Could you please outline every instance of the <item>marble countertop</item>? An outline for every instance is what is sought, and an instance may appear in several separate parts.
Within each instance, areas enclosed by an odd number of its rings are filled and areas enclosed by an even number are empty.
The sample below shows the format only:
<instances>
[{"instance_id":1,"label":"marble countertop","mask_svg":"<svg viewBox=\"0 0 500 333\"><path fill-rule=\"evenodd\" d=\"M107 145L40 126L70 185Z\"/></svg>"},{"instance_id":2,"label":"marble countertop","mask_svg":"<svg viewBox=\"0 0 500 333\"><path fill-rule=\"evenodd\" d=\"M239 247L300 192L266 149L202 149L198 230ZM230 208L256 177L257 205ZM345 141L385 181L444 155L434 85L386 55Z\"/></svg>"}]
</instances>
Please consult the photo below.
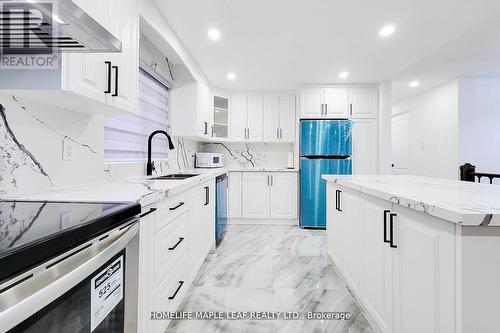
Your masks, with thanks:
<instances>
[{"instance_id":1,"label":"marble countertop","mask_svg":"<svg viewBox=\"0 0 500 333\"><path fill-rule=\"evenodd\" d=\"M227 169L221 168L216 169L199 169L184 171L181 173L194 173L200 175L183 180L159 180L151 179L162 175L132 179L116 180L82 185L63 188L56 188L41 192L29 194L18 194L2 199L7 199L37 201L77 201L88 202L119 201L138 202L144 207L157 201L185 190L223 174L227 173Z\"/></svg>"},{"instance_id":2,"label":"marble countertop","mask_svg":"<svg viewBox=\"0 0 500 333\"><path fill-rule=\"evenodd\" d=\"M415 176L393 175L353 176L339 175L323 175L322 178L330 182L336 183L341 185L421 212L456 223L469 226L500 226L500 186L444 179Z\"/></svg>"}]
</instances>

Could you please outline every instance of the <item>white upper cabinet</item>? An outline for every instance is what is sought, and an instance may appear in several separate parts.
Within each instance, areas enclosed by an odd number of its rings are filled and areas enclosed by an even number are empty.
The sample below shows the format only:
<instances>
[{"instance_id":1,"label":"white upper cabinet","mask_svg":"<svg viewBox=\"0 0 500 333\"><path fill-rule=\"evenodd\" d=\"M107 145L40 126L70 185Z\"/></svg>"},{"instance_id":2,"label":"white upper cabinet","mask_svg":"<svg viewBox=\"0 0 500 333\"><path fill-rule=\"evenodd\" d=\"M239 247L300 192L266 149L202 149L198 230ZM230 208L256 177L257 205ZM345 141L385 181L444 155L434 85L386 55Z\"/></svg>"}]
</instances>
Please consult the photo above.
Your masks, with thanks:
<instances>
[{"instance_id":1,"label":"white upper cabinet","mask_svg":"<svg viewBox=\"0 0 500 333\"><path fill-rule=\"evenodd\" d=\"M263 141L268 142L294 142L295 138L295 95L269 95L264 97Z\"/></svg>"},{"instance_id":2,"label":"white upper cabinet","mask_svg":"<svg viewBox=\"0 0 500 333\"><path fill-rule=\"evenodd\" d=\"M300 102L300 119L337 119L360 118L378 118L378 90L375 88L343 88L329 87L327 88L307 88L301 89L299 98Z\"/></svg>"},{"instance_id":3,"label":"white upper cabinet","mask_svg":"<svg viewBox=\"0 0 500 333\"><path fill-rule=\"evenodd\" d=\"M349 114L349 94L348 89L340 88L328 88L324 90L324 112L323 116L327 118L348 118Z\"/></svg>"},{"instance_id":4,"label":"white upper cabinet","mask_svg":"<svg viewBox=\"0 0 500 333\"><path fill-rule=\"evenodd\" d=\"M263 96L248 96L248 102L247 125L247 140L250 141L256 141L254 142L262 141L263 131L263 106L264 100Z\"/></svg>"},{"instance_id":5,"label":"white upper cabinet","mask_svg":"<svg viewBox=\"0 0 500 333\"><path fill-rule=\"evenodd\" d=\"M212 137L213 115L211 108L211 93L207 85L201 81L195 81L193 83L173 89L171 93L171 103L172 109L171 118L173 135L178 136L196 138L194 139L208 140Z\"/></svg>"},{"instance_id":6,"label":"white upper cabinet","mask_svg":"<svg viewBox=\"0 0 500 333\"><path fill-rule=\"evenodd\" d=\"M264 97L259 95L252 95L250 96L235 96L231 97L230 126L229 130L230 134L230 139L233 141L250 141L257 142L262 141L263 135L263 121Z\"/></svg>"},{"instance_id":7,"label":"white upper cabinet","mask_svg":"<svg viewBox=\"0 0 500 333\"><path fill-rule=\"evenodd\" d=\"M374 88L350 88L349 91L349 113L351 118L378 118L378 90Z\"/></svg>"}]
</instances>

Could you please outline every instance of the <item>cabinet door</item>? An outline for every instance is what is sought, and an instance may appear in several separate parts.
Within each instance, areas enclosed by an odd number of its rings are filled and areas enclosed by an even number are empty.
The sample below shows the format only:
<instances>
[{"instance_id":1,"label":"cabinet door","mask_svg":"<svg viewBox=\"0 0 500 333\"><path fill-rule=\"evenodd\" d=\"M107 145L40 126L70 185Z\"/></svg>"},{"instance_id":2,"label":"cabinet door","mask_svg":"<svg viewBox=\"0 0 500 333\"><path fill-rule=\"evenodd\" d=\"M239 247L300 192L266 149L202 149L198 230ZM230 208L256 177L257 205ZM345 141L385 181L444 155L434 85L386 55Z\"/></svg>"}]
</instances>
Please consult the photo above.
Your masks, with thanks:
<instances>
[{"instance_id":1,"label":"cabinet door","mask_svg":"<svg viewBox=\"0 0 500 333\"><path fill-rule=\"evenodd\" d=\"M230 172L228 178L228 218L242 218L242 172Z\"/></svg>"},{"instance_id":2,"label":"cabinet door","mask_svg":"<svg viewBox=\"0 0 500 333\"><path fill-rule=\"evenodd\" d=\"M334 184L327 181L326 212L327 215L326 220L327 246L328 250L328 254L338 267L342 267L340 260L341 255L339 255L342 247L342 241L343 239L341 229L341 213L337 209L337 191L340 187Z\"/></svg>"},{"instance_id":3,"label":"cabinet door","mask_svg":"<svg viewBox=\"0 0 500 333\"><path fill-rule=\"evenodd\" d=\"M349 91L350 117L354 118L374 118L378 117L378 90L373 88L351 88Z\"/></svg>"},{"instance_id":4,"label":"cabinet door","mask_svg":"<svg viewBox=\"0 0 500 333\"><path fill-rule=\"evenodd\" d=\"M246 127L247 105L247 96L232 96L231 99L231 105L229 117L230 125L229 132L230 130L230 139L238 141L244 141L246 138Z\"/></svg>"},{"instance_id":5,"label":"cabinet door","mask_svg":"<svg viewBox=\"0 0 500 333\"><path fill-rule=\"evenodd\" d=\"M409 333L432 332L455 332L455 326L455 267L455 257L454 224L404 209L398 208L398 212L394 219L394 242L397 248L393 249L395 254L394 275L394 305L395 331Z\"/></svg>"},{"instance_id":6,"label":"cabinet door","mask_svg":"<svg viewBox=\"0 0 500 333\"><path fill-rule=\"evenodd\" d=\"M378 123L377 119L359 119L353 121L352 138L352 144L353 150L352 154L353 174L357 175L370 174L378 174Z\"/></svg>"},{"instance_id":7,"label":"cabinet door","mask_svg":"<svg viewBox=\"0 0 500 333\"><path fill-rule=\"evenodd\" d=\"M267 142L275 142L279 140L280 115L280 96L269 95L271 96L264 96L263 122L263 140Z\"/></svg>"},{"instance_id":8,"label":"cabinet door","mask_svg":"<svg viewBox=\"0 0 500 333\"><path fill-rule=\"evenodd\" d=\"M324 102L324 89L318 88L310 88L306 89L302 89L300 92L300 118L302 119L313 118L317 118L322 117L322 106Z\"/></svg>"},{"instance_id":9,"label":"cabinet door","mask_svg":"<svg viewBox=\"0 0 500 333\"><path fill-rule=\"evenodd\" d=\"M271 205L270 216L272 218L287 219L293 219L297 218L297 173L275 172L270 174L271 178L270 183L271 183L270 192Z\"/></svg>"},{"instance_id":10,"label":"cabinet door","mask_svg":"<svg viewBox=\"0 0 500 333\"><path fill-rule=\"evenodd\" d=\"M289 96L280 96L279 117L280 141L287 142L295 142L295 123L296 119L295 110L295 98L294 94Z\"/></svg>"},{"instance_id":11,"label":"cabinet door","mask_svg":"<svg viewBox=\"0 0 500 333\"><path fill-rule=\"evenodd\" d=\"M262 141L263 135L263 96L248 96L248 102L247 125L247 141Z\"/></svg>"},{"instance_id":12,"label":"cabinet door","mask_svg":"<svg viewBox=\"0 0 500 333\"><path fill-rule=\"evenodd\" d=\"M206 138L212 137L213 123L213 114L211 110L211 94L208 86L202 81L198 81L197 94L197 111L198 133L201 137Z\"/></svg>"},{"instance_id":13,"label":"cabinet door","mask_svg":"<svg viewBox=\"0 0 500 333\"><path fill-rule=\"evenodd\" d=\"M340 230L341 234L340 236L344 238L339 258L346 278L352 290L357 292L359 289L360 275L360 243L359 210L359 193L350 191L343 188L339 195L339 208L341 211L341 216L340 220L341 226Z\"/></svg>"},{"instance_id":14,"label":"cabinet door","mask_svg":"<svg viewBox=\"0 0 500 333\"><path fill-rule=\"evenodd\" d=\"M348 118L349 112L349 98L348 89L340 88L326 88L324 96L324 102L326 105L326 117L331 118Z\"/></svg>"},{"instance_id":15,"label":"cabinet door","mask_svg":"<svg viewBox=\"0 0 500 333\"><path fill-rule=\"evenodd\" d=\"M138 0L129 0L125 2L121 0L109 0L111 16L109 22L110 30L116 38L122 42L122 53L104 55L105 59L112 62L112 66L117 66L117 69L112 69L112 83L111 94L106 94L107 104L118 109L133 113L137 113L138 77L139 60L138 23L139 18L138 11ZM111 96L116 93L118 96ZM127 21L127 25L122 23Z\"/></svg>"},{"instance_id":16,"label":"cabinet door","mask_svg":"<svg viewBox=\"0 0 500 333\"><path fill-rule=\"evenodd\" d=\"M361 226L361 267L363 267L362 274L362 290L361 294L365 304L373 318L376 322L383 332L392 332L392 255L393 249L385 242L388 230L386 227L388 222L391 206L387 201L383 201L371 196L366 195L362 195L360 207L364 208L361 214L360 222Z\"/></svg>"},{"instance_id":17,"label":"cabinet door","mask_svg":"<svg viewBox=\"0 0 500 333\"><path fill-rule=\"evenodd\" d=\"M270 179L268 173L258 172L244 172L242 178L242 218L269 218L270 210Z\"/></svg>"}]
</instances>

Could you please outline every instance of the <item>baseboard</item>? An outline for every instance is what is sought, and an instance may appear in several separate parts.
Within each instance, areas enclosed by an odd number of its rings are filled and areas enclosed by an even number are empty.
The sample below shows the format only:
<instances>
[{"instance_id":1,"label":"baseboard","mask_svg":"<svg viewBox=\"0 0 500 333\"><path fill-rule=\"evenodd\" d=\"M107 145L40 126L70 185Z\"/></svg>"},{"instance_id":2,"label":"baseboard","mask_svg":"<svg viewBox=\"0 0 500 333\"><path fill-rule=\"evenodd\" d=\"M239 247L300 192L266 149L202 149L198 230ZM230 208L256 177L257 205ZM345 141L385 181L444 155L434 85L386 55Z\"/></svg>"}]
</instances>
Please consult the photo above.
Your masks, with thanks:
<instances>
[{"instance_id":1,"label":"baseboard","mask_svg":"<svg viewBox=\"0 0 500 333\"><path fill-rule=\"evenodd\" d=\"M228 219L228 224L241 225L285 225L298 226L298 219Z\"/></svg>"}]
</instances>

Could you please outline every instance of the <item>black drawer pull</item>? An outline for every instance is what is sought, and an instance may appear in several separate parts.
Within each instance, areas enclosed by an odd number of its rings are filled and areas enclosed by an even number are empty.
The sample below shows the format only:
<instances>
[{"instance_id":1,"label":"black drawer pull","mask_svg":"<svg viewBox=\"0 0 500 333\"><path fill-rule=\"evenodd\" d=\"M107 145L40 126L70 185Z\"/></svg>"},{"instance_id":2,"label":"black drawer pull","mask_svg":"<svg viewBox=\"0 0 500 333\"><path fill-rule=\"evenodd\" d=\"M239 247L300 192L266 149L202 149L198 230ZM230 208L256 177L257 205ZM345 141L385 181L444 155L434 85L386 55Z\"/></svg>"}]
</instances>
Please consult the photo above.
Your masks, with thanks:
<instances>
[{"instance_id":1,"label":"black drawer pull","mask_svg":"<svg viewBox=\"0 0 500 333\"><path fill-rule=\"evenodd\" d=\"M107 94L111 93L111 62L109 61L105 61L105 65L107 66L107 90L104 91L105 94Z\"/></svg>"},{"instance_id":2,"label":"black drawer pull","mask_svg":"<svg viewBox=\"0 0 500 333\"><path fill-rule=\"evenodd\" d=\"M140 218L142 218L156 211L158 209L156 208L151 208L149 211L144 213L140 215Z\"/></svg>"},{"instance_id":3,"label":"black drawer pull","mask_svg":"<svg viewBox=\"0 0 500 333\"><path fill-rule=\"evenodd\" d=\"M335 208L338 212L339 210L339 190L336 190L335 197L336 195L336 204Z\"/></svg>"},{"instance_id":4,"label":"black drawer pull","mask_svg":"<svg viewBox=\"0 0 500 333\"><path fill-rule=\"evenodd\" d=\"M179 281L179 285L175 292L172 296L168 297L169 300L173 300L176 296L183 285L184 283L184 281Z\"/></svg>"},{"instance_id":5,"label":"black drawer pull","mask_svg":"<svg viewBox=\"0 0 500 333\"><path fill-rule=\"evenodd\" d=\"M209 187L205 187L205 204L204 204L205 206L209 205L210 201L210 198Z\"/></svg>"},{"instance_id":6,"label":"black drawer pull","mask_svg":"<svg viewBox=\"0 0 500 333\"><path fill-rule=\"evenodd\" d=\"M394 217L398 216L396 215L398 214L392 213L390 215L390 247L393 248L397 248L397 245L394 244Z\"/></svg>"},{"instance_id":7,"label":"black drawer pull","mask_svg":"<svg viewBox=\"0 0 500 333\"><path fill-rule=\"evenodd\" d=\"M384 239L384 243L390 243L390 241L391 240L387 239L387 214L390 213L390 210L384 210Z\"/></svg>"},{"instance_id":8,"label":"black drawer pull","mask_svg":"<svg viewBox=\"0 0 500 333\"><path fill-rule=\"evenodd\" d=\"M119 80L118 76L119 70L118 66L112 66L112 67L115 71L115 92L111 95L114 97L118 96L119 94L118 92Z\"/></svg>"},{"instance_id":9,"label":"black drawer pull","mask_svg":"<svg viewBox=\"0 0 500 333\"><path fill-rule=\"evenodd\" d=\"M171 211L173 211L179 208L185 204L184 202L181 202L176 206L168 209Z\"/></svg>"},{"instance_id":10,"label":"black drawer pull","mask_svg":"<svg viewBox=\"0 0 500 333\"><path fill-rule=\"evenodd\" d=\"M170 251L175 250L178 246L184 239L183 237L180 237L178 242L172 247L169 248Z\"/></svg>"},{"instance_id":11,"label":"black drawer pull","mask_svg":"<svg viewBox=\"0 0 500 333\"><path fill-rule=\"evenodd\" d=\"M343 211L342 209L341 200L341 196L342 192L340 189L338 192L338 211L342 212Z\"/></svg>"}]
</instances>

